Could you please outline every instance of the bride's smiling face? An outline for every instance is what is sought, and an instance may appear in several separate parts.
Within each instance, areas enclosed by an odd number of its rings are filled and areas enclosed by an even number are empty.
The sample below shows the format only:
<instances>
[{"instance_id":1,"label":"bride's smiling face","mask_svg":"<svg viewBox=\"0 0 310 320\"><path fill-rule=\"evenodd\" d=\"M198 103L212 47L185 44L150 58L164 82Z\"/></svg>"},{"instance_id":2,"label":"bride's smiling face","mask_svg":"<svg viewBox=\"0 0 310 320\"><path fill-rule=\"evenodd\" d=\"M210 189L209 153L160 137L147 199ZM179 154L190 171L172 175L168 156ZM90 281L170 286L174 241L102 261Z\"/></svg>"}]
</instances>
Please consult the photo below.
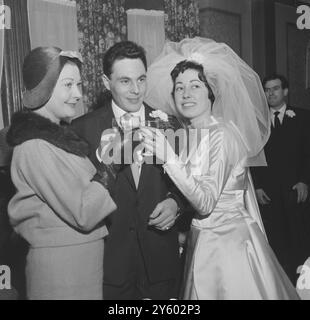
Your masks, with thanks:
<instances>
[{"instance_id":1,"label":"bride's smiling face","mask_svg":"<svg viewBox=\"0 0 310 320\"><path fill-rule=\"evenodd\" d=\"M203 81L199 79L199 71L192 69L187 69L176 77L175 81L174 98L177 110L184 117L191 121L199 118L203 116L210 115L211 111L211 102L208 97L209 93L208 89Z\"/></svg>"}]
</instances>

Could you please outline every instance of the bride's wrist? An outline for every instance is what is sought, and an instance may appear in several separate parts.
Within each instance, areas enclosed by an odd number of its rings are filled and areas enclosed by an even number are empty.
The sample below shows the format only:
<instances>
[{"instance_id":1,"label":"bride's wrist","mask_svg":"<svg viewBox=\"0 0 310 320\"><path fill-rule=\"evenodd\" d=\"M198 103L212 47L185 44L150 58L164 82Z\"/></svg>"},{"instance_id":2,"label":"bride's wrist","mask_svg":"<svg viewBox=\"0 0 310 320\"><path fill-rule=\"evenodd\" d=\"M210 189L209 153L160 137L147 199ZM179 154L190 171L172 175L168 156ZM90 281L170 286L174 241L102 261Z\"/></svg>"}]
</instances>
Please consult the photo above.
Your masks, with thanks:
<instances>
[{"instance_id":1,"label":"bride's wrist","mask_svg":"<svg viewBox=\"0 0 310 320\"><path fill-rule=\"evenodd\" d=\"M178 162L178 158L176 154L172 153L170 154L168 154L166 158L165 164L174 164Z\"/></svg>"}]
</instances>

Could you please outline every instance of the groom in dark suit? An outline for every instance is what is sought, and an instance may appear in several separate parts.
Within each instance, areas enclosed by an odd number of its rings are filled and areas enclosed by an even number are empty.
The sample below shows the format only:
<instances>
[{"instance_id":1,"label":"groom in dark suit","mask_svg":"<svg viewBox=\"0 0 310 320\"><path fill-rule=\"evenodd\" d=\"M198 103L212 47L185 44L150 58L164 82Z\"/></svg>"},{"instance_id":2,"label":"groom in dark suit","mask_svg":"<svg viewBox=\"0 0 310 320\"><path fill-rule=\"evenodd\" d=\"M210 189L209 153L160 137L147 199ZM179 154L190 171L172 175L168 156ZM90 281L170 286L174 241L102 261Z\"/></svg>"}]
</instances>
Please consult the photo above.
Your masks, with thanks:
<instances>
[{"instance_id":1,"label":"groom in dark suit","mask_svg":"<svg viewBox=\"0 0 310 320\"><path fill-rule=\"evenodd\" d=\"M310 177L310 135L309 131L310 123L309 112L305 110L291 107L286 104L286 100L288 93L288 83L285 77L276 73L263 79L263 86L270 109L272 125L271 130L271 135L264 149L268 167L252 168L253 177L258 201L260 205L263 220L269 242L277 257L294 284L298 276L297 271L298 266L303 264L310 254L309 247L310 243L309 212L308 198Z\"/></svg>"},{"instance_id":2,"label":"groom in dark suit","mask_svg":"<svg viewBox=\"0 0 310 320\"><path fill-rule=\"evenodd\" d=\"M141 299L145 298L158 299L177 298L177 293L180 262L178 251L178 233L175 224L180 206L179 199L171 182L160 166L143 163L142 165L134 164L125 166L118 174L114 193L117 209L111 216L108 227L109 233L105 243L104 264L104 299ZM103 78L104 85L111 93L112 99L100 108L75 120L72 125L76 132L88 141L91 147L90 159L97 166L99 165L96 150L100 144L101 135L104 130L111 128L113 118L122 128L122 120L128 116L138 116L143 120L154 120L150 115L153 109L143 102L145 96L147 83L146 75L147 65L144 49L133 42L125 41L116 44L107 51L103 60L104 73Z\"/></svg>"}]
</instances>

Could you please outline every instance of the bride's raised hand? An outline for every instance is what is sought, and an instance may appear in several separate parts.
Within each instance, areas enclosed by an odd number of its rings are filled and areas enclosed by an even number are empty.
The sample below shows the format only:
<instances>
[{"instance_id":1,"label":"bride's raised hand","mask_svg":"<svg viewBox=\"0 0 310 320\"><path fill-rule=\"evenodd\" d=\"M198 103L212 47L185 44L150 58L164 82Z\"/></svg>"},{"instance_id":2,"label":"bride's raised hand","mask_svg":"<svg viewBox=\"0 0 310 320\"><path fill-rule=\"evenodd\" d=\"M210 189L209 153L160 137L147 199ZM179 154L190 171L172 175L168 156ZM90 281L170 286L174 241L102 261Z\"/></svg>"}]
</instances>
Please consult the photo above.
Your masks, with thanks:
<instances>
[{"instance_id":1,"label":"bride's raised hand","mask_svg":"<svg viewBox=\"0 0 310 320\"><path fill-rule=\"evenodd\" d=\"M141 127L140 130L142 137L142 143L147 151L155 154L157 158L163 162L163 163L170 162L174 161L176 156L175 152L164 134L162 130L156 128L148 127Z\"/></svg>"}]
</instances>

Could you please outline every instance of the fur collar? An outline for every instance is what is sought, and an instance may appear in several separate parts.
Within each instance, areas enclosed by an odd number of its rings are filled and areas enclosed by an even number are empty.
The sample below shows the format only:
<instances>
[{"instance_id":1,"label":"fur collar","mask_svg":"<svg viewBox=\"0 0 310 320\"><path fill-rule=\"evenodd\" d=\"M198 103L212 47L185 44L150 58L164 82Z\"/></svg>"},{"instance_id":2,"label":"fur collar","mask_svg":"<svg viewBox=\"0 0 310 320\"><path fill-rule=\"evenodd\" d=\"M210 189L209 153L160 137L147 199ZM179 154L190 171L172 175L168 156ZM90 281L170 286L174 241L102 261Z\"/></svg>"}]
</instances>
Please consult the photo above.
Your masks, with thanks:
<instances>
[{"instance_id":1,"label":"fur collar","mask_svg":"<svg viewBox=\"0 0 310 320\"><path fill-rule=\"evenodd\" d=\"M83 140L68 126L60 126L41 116L31 111L21 111L14 114L12 118L12 123L7 134L7 143L13 147L21 144L26 141L34 139L42 139L65 151L81 157L86 157L89 153L89 145Z\"/></svg>"}]
</instances>

